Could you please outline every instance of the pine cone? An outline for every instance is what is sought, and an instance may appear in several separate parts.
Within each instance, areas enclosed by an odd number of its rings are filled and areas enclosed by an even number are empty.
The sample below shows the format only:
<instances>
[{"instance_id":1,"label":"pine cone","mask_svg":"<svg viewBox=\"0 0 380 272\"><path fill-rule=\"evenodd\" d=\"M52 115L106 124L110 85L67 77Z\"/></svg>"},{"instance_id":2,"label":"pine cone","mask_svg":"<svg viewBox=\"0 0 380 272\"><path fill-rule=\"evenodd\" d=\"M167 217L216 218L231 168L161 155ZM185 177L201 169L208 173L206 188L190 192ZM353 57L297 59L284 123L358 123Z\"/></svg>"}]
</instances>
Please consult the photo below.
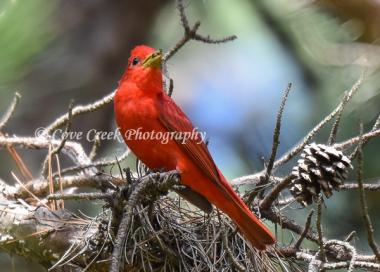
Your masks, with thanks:
<instances>
[{"instance_id":1,"label":"pine cone","mask_svg":"<svg viewBox=\"0 0 380 272\"><path fill-rule=\"evenodd\" d=\"M321 190L328 199L331 196L334 190L338 191L340 186L347 177L348 168L353 168L350 159L341 152L330 146L313 143L305 147L297 164L292 171L294 178L290 186L290 192L296 200L304 206L310 205L317 198Z\"/></svg>"}]
</instances>

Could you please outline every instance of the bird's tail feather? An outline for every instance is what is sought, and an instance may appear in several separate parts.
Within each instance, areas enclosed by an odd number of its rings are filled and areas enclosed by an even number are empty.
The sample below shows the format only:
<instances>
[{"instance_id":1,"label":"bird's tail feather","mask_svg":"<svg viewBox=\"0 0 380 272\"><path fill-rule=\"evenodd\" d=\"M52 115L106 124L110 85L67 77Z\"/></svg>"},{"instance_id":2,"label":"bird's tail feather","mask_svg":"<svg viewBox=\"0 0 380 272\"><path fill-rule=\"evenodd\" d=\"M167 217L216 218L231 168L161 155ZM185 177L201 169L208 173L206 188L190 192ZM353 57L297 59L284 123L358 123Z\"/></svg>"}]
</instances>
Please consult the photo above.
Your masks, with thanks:
<instances>
[{"instance_id":1,"label":"bird's tail feather","mask_svg":"<svg viewBox=\"0 0 380 272\"><path fill-rule=\"evenodd\" d=\"M227 210L223 211L228 214L231 219L235 222L240 230L244 235L252 244L255 247L260 250L265 250L267 246L274 244L276 240L273 235L270 231L252 212L248 207L229 185L228 181L221 175L222 179L224 179L225 187L231 200L228 204L224 203L223 207Z\"/></svg>"},{"instance_id":2,"label":"bird's tail feather","mask_svg":"<svg viewBox=\"0 0 380 272\"><path fill-rule=\"evenodd\" d=\"M260 250L265 250L267 246L271 245L275 243L275 239L272 234L264 224L247 208L240 208L239 206L240 210L238 213L234 213L237 218L233 218L237 225L240 230L252 244L255 247Z\"/></svg>"}]
</instances>

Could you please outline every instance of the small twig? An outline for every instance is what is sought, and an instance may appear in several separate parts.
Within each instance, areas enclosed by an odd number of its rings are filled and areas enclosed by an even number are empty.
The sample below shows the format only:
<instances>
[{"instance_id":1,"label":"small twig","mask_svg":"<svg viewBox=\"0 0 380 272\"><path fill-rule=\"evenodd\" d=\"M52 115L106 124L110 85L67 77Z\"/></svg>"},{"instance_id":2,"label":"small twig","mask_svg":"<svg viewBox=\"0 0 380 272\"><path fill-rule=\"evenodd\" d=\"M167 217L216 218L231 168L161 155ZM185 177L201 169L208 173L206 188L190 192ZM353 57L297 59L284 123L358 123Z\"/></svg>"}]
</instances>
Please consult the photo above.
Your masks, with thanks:
<instances>
[{"instance_id":1,"label":"small twig","mask_svg":"<svg viewBox=\"0 0 380 272\"><path fill-rule=\"evenodd\" d=\"M271 174L271 173L276 156L278 147L279 145L279 139L281 127L282 117L286 102L288 98L290 91L291 91L292 83L289 83L286 89L281 102L279 110L277 114L276 123L273 135L273 138L272 149L269 161L266 169L265 182L267 182Z\"/></svg>"},{"instance_id":2,"label":"small twig","mask_svg":"<svg viewBox=\"0 0 380 272\"><path fill-rule=\"evenodd\" d=\"M355 237L356 233L356 231L352 231L352 232L348 234L346 238L344 240L345 242L349 242Z\"/></svg>"},{"instance_id":3,"label":"small twig","mask_svg":"<svg viewBox=\"0 0 380 272\"><path fill-rule=\"evenodd\" d=\"M38 202L36 203L39 203L43 205L44 206L49 209L49 207L34 194L29 190L26 187L18 178L12 171L11 174L16 181L30 196Z\"/></svg>"},{"instance_id":4,"label":"small twig","mask_svg":"<svg viewBox=\"0 0 380 272\"><path fill-rule=\"evenodd\" d=\"M74 172L81 171L91 168L96 168L110 166L114 165L125 160L130 154L130 149L127 149L123 154L118 157L114 159L105 159L89 163L90 164L84 165L79 165L71 167L66 168L61 171L61 174L66 174ZM52 176L57 176L57 172Z\"/></svg>"},{"instance_id":5,"label":"small twig","mask_svg":"<svg viewBox=\"0 0 380 272\"><path fill-rule=\"evenodd\" d=\"M379 129L380 127L380 115L379 115L376 120L370 132L373 132ZM349 160L353 160L357 155L359 147L356 147L354 151L350 154L349 158L351 159ZM364 139L362 145L363 146L367 144L370 139L369 137L368 139Z\"/></svg>"},{"instance_id":6,"label":"small twig","mask_svg":"<svg viewBox=\"0 0 380 272\"><path fill-rule=\"evenodd\" d=\"M279 224L283 229L287 229L297 234L301 235L304 230L304 228L300 225L296 223L291 219L279 213L275 213L274 211L270 210L262 212L263 219L264 218L265 218L271 221L276 224ZM316 243L318 243L318 236L313 231L309 230L306 235L305 238Z\"/></svg>"},{"instance_id":7,"label":"small twig","mask_svg":"<svg viewBox=\"0 0 380 272\"><path fill-rule=\"evenodd\" d=\"M95 137L94 142L89 155L89 159L92 161L96 157L99 146L100 148L101 141L98 133L97 135L96 133Z\"/></svg>"},{"instance_id":8,"label":"small twig","mask_svg":"<svg viewBox=\"0 0 380 272\"><path fill-rule=\"evenodd\" d=\"M380 261L380 252L374 238L374 231L370 216L369 215L367 203L363 183L363 152L362 148L363 140L363 126L361 122L360 127L359 145L357 158L358 162L357 171L357 178L359 187L360 197L360 201L362 212L363 219L365 223L367 231L367 235L368 243L372 250L376 256L379 263Z\"/></svg>"},{"instance_id":9,"label":"small twig","mask_svg":"<svg viewBox=\"0 0 380 272\"><path fill-rule=\"evenodd\" d=\"M21 97L21 95L20 94L16 92L12 101L7 110L0 120L0 131L2 131L6 124L7 124L9 120L13 115L20 99Z\"/></svg>"},{"instance_id":10,"label":"small twig","mask_svg":"<svg viewBox=\"0 0 380 272\"><path fill-rule=\"evenodd\" d=\"M314 210L310 210L309 214L308 214L304 229L301 234L299 238L296 242L293 247L297 250L299 250L300 247L307 234L309 230L310 229L312 216L314 212Z\"/></svg>"},{"instance_id":11,"label":"small twig","mask_svg":"<svg viewBox=\"0 0 380 272\"><path fill-rule=\"evenodd\" d=\"M270 208L272 204L277 198L281 191L287 188L287 187L291 182L293 178L293 176L294 175L290 174L277 184L274 187L264 198L261 202L260 205L260 209L262 210L266 210Z\"/></svg>"},{"instance_id":12,"label":"small twig","mask_svg":"<svg viewBox=\"0 0 380 272\"><path fill-rule=\"evenodd\" d=\"M61 141L52 139L48 140L42 137L16 137L18 136L7 137L0 135L0 148L5 147L5 148L9 146L22 148L27 149L49 149L50 144L54 147L60 145ZM67 141L63 149L63 153L65 153L75 164L80 165L87 165L91 163L83 148L79 143L71 141Z\"/></svg>"},{"instance_id":13,"label":"small twig","mask_svg":"<svg viewBox=\"0 0 380 272\"><path fill-rule=\"evenodd\" d=\"M323 199L322 194L320 194L317 204L317 212L316 225L318 236L319 251L321 256L322 262L325 263L327 262L326 254L324 246L325 246L323 239L322 222L322 207Z\"/></svg>"},{"instance_id":14,"label":"small twig","mask_svg":"<svg viewBox=\"0 0 380 272\"><path fill-rule=\"evenodd\" d=\"M163 57L163 62L165 62L169 59L181 48L189 41L192 40L200 41L205 43L216 44L223 43L235 40L237 37L234 35L219 39L213 39L208 36L206 37L198 34L197 32L200 26L200 21L195 22L191 27L185 12L185 8L183 0L177 0L177 8L179 12L181 23L184 30L184 34L182 38L178 41L176 45L167 52Z\"/></svg>"},{"instance_id":15,"label":"small twig","mask_svg":"<svg viewBox=\"0 0 380 272\"><path fill-rule=\"evenodd\" d=\"M168 96L171 97L173 93L174 87L174 83L172 79L170 77L169 81Z\"/></svg>"},{"instance_id":16,"label":"small twig","mask_svg":"<svg viewBox=\"0 0 380 272\"><path fill-rule=\"evenodd\" d=\"M262 187L263 186L267 184L270 178L277 152L279 144L279 139L281 127L282 117L283 113L292 85L293 84L289 83L282 98L281 102L280 107L277 114L275 128L273 134L273 138L271 154L267 165L264 177L260 179L261 180L257 183L256 188ZM251 203L259 192L259 191L255 189L249 194L248 198L247 203Z\"/></svg>"},{"instance_id":17,"label":"small twig","mask_svg":"<svg viewBox=\"0 0 380 272\"><path fill-rule=\"evenodd\" d=\"M86 105L81 105L75 106L72 110L72 117L86 113L93 112L106 105L112 102L115 92L114 90L113 92L94 102ZM45 132L44 130L44 135L50 135L53 131L67 123L69 119L69 113L66 113L55 120L53 123L46 127Z\"/></svg>"},{"instance_id":18,"label":"small twig","mask_svg":"<svg viewBox=\"0 0 380 272\"><path fill-rule=\"evenodd\" d=\"M61 172L61 170L59 156L57 154L55 156L56 160L58 175L58 181L60 193L63 194L63 187L61 179L62 179ZM65 204L63 199L59 203L59 205L60 209L64 209Z\"/></svg>"},{"instance_id":19,"label":"small twig","mask_svg":"<svg viewBox=\"0 0 380 272\"><path fill-rule=\"evenodd\" d=\"M371 139L379 136L380 134L380 129L378 129L364 134L361 136L357 136L349 139L343 142L332 145L335 146L333 147L339 150L343 150L348 148L352 146L353 145L357 144L360 142L360 138L362 138L363 143Z\"/></svg>"},{"instance_id":20,"label":"small twig","mask_svg":"<svg viewBox=\"0 0 380 272\"><path fill-rule=\"evenodd\" d=\"M47 158L48 172L49 191L50 194L54 194L54 183L52 175L52 163L51 159L52 157L50 156L52 149L51 144L49 147L48 155L49 154ZM50 206L53 211L57 210L57 201L55 200L54 199L52 203L48 202L48 204L52 204Z\"/></svg>"},{"instance_id":21,"label":"small twig","mask_svg":"<svg viewBox=\"0 0 380 272\"><path fill-rule=\"evenodd\" d=\"M68 138L68 134L71 129L72 114L74 102L72 99L69 104L68 111L68 119L67 119L65 131L64 136L59 146L54 149L51 154L52 155L59 154L60 152L63 148Z\"/></svg>"},{"instance_id":22,"label":"small twig","mask_svg":"<svg viewBox=\"0 0 380 272\"><path fill-rule=\"evenodd\" d=\"M60 153L64 146L67 140L68 140L69 132L71 128L72 113L73 105L73 100L71 100L69 104L68 111L68 122L67 120L64 136L61 141L59 145L52 150L49 147L49 151L47 156L43 163L41 173L41 174L43 177L46 173L46 168L49 162L51 165L51 157L57 154L57 155ZM52 174L51 171L50 174Z\"/></svg>"},{"instance_id":23,"label":"small twig","mask_svg":"<svg viewBox=\"0 0 380 272\"><path fill-rule=\"evenodd\" d=\"M346 105L348 104L349 100L350 99L345 99L342 101L342 105L340 109L337 114L336 119L331 130L330 135L328 141L327 140L328 145L331 145L335 143L336 142L336 138L342 115ZM347 91L344 96L346 96L349 91Z\"/></svg>"}]
</instances>

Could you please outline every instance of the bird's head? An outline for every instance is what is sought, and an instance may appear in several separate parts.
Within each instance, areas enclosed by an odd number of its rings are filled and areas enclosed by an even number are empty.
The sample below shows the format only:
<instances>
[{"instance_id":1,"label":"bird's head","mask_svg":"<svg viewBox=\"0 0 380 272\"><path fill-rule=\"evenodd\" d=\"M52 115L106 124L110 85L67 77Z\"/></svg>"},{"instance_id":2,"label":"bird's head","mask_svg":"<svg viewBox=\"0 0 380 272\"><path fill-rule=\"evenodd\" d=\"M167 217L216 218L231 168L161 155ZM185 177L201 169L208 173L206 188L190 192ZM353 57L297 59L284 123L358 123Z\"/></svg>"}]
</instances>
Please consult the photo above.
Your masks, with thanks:
<instances>
[{"instance_id":1,"label":"bird's head","mask_svg":"<svg viewBox=\"0 0 380 272\"><path fill-rule=\"evenodd\" d=\"M162 88L162 74L161 70L162 60L162 51L150 47L145 45L139 45L134 48L131 52L130 56L128 60L128 66L120 82L120 85L126 82L134 83L141 88L145 89L150 88Z\"/></svg>"}]
</instances>

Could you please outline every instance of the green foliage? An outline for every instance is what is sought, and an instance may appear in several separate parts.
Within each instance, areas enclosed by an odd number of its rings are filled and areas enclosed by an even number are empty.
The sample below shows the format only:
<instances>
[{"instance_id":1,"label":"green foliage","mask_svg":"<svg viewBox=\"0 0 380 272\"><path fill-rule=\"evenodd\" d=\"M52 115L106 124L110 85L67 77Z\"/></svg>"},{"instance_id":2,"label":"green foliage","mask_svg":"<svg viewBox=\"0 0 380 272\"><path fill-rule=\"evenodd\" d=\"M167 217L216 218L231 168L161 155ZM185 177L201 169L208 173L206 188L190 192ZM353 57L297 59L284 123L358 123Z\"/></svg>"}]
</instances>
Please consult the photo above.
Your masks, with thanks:
<instances>
[{"instance_id":1,"label":"green foliage","mask_svg":"<svg viewBox=\"0 0 380 272\"><path fill-rule=\"evenodd\" d=\"M54 7L54 1L42 0L25 1L15 0L1 0L0 5L0 90L5 89L6 85L25 74L28 62L35 54L41 51L44 47L53 37L53 24L49 17Z\"/></svg>"}]
</instances>

